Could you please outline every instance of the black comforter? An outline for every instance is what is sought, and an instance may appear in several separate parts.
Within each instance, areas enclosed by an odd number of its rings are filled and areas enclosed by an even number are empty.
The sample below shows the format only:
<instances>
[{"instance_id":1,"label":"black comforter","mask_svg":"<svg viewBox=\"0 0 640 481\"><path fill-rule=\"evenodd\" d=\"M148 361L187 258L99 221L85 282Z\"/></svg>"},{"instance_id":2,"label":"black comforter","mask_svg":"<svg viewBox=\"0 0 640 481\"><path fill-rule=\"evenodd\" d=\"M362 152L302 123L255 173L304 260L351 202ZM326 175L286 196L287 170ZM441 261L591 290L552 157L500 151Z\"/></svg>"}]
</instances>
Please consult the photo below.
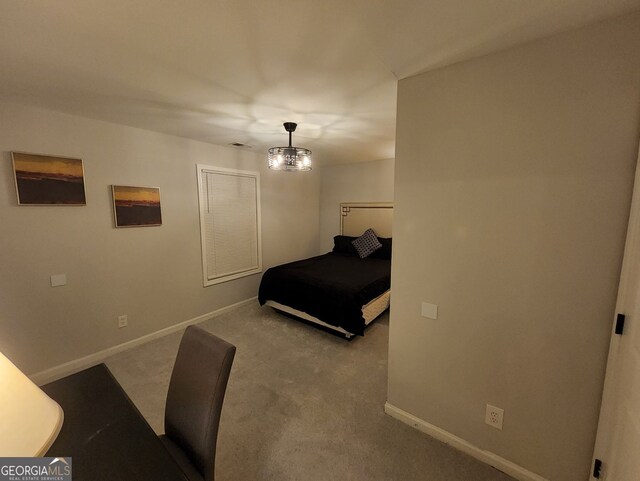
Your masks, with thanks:
<instances>
[{"instance_id":1,"label":"black comforter","mask_svg":"<svg viewBox=\"0 0 640 481\"><path fill-rule=\"evenodd\" d=\"M258 298L261 306L269 299L304 312L334 326L338 326L354 334L363 335L365 324L361 309L366 304L390 289L390 267L391 263L390 259L370 258L361 259L356 256L332 252L327 254L270 268L265 272L260 285Z\"/></svg>"}]
</instances>

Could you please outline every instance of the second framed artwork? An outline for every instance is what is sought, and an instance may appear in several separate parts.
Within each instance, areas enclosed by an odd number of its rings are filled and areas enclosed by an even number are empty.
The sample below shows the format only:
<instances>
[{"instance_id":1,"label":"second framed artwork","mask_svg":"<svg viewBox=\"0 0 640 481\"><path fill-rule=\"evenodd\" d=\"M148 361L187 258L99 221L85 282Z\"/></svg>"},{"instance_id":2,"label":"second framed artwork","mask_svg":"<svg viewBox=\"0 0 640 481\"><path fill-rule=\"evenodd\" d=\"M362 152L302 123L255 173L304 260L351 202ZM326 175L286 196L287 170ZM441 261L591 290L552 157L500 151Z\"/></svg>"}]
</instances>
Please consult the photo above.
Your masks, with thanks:
<instances>
[{"instance_id":1,"label":"second framed artwork","mask_svg":"<svg viewBox=\"0 0 640 481\"><path fill-rule=\"evenodd\" d=\"M162 225L160 194L159 188L153 187L143 187L111 185L114 210L115 227L129 227L158 226Z\"/></svg>"}]
</instances>

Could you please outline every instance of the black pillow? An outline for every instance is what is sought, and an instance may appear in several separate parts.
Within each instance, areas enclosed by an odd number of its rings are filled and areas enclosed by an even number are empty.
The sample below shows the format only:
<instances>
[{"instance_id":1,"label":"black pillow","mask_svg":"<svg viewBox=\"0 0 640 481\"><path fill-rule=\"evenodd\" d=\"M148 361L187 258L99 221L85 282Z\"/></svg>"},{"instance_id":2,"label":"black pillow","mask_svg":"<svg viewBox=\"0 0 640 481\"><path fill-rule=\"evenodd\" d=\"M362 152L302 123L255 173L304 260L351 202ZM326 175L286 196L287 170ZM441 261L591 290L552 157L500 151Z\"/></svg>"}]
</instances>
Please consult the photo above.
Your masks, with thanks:
<instances>
[{"instance_id":1,"label":"black pillow","mask_svg":"<svg viewBox=\"0 0 640 481\"><path fill-rule=\"evenodd\" d=\"M333 253L341 253L355 256L359 256L355 248L352 243L357 237L338 235L334 237L334 244Z\"/></svg>"},{"instance_id":2,"label":"black pillow","mask_svg":"<svg viewBox=\"0 0 640 481\"><path fill-rule=\"evenodd\" d=\"M374 252L371 256L373 258L391 259L392 249L392 238L382 238L378 237L378 241L382 244L382 247Z\"/></svg>"}]
</instances>

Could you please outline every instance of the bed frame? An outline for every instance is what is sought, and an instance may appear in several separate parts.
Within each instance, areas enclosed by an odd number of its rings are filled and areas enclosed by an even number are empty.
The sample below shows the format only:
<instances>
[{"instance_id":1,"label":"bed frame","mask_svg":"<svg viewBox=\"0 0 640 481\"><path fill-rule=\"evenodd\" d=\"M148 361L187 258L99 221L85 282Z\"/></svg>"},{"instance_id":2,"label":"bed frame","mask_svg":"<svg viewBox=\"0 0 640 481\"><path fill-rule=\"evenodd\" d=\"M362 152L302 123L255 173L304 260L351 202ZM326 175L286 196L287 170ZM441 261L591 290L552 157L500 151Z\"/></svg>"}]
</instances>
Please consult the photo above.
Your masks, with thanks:
<instances>
[{"instance_id":1,"label":"bed frame","mask_svg":"<svg viewBox=\"0 0 640 481\"><path fill-rule=\"evenodd\" d=\"M351 202L340 204L340 234L348 236L359 236L368 228L372 228L376 233L378 237L392 237L393 209L393 203L387 202ZM317 318L306 313L274 301L269 300L265 304L286 315L311 323L319 325L322 329L344 337L350 341L354 335L340 327L331 325ZM362 308L366 327L390 306L390 289L371 301Z\"/></svg>"},{"instance_id":2,"label":"bed frame","mask_svg":"<svg viewBox=\"0 0 640 481\"><path fill-rule=\"evenodd\" d=\"M378 237L392 237L393 209L393 203L374 202L368 203L360 202L340 203L340 223L341 235L352 236L358 237L368 228L372 228L376 233Z\"/></svg>"}]
</instances>

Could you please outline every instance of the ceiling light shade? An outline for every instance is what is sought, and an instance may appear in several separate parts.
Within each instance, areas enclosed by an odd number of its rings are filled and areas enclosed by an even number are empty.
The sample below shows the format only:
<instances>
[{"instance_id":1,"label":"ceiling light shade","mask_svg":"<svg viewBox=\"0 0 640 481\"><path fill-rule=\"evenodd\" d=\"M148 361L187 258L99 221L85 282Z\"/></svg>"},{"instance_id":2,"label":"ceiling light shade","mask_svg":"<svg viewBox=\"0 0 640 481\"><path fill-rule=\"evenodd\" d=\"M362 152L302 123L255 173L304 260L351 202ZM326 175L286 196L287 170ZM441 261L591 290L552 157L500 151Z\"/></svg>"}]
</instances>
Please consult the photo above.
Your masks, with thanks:
<instances>
[{"instance_id":1,"label":"ceiling light shade","mask_svg":"<svg viewBox=\"0 0 640 481\"><path fill-rule=\"evenodd\" d=\"M311 160L312 152L305 148L292 146L292 133L296 130L297 124L292 122L284 122L284 128L289 134L289 145L286 147L273 147L268 150L268 160L269 168L274 170L293 171L307 171L311 170Z\"/></svg>"},{"instance_id":2,"label":"ceiling light shade","mask_svg":"<svg viewBox=\"0 0 640 481\"><path fill-rule=\"evenodd\" d=\"M63 412L60 406L46 394L0 352L0 419L0 457L24 457L43 456L57 437L63 422Z\"/></svg>"}]
</instances>

